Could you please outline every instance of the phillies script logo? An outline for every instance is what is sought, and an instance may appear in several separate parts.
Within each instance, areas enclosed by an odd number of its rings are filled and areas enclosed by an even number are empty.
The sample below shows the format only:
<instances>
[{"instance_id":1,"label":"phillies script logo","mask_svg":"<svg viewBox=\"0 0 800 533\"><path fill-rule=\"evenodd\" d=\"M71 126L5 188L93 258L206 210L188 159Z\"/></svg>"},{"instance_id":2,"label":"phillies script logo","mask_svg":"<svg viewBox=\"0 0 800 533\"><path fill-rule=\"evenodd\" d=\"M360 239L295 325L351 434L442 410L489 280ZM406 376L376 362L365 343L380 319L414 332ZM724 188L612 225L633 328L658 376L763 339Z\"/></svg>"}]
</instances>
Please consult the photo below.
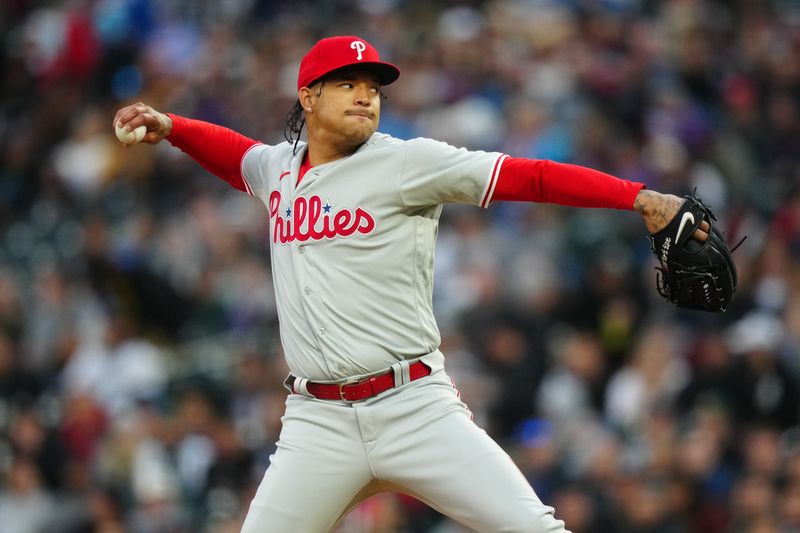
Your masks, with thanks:
<instances>
[{"instance_id":1,"label":"phillies script logo","mask_svg":"<svg viewBox=\"0 0 800 533\"><path fill-rule=\"evenodd\" d=\"M323 203L319 195L313 195L308 198L301 196L296 197L292 205L281 211L281 194L277 190L271 193L269 200L269 210L270 218L274 219L273 234L273 243L279 243L283 244L295 241L320 240L325 238L346 237L356 233L367 234L373 231L376 225L374 217L368 212L361 208L332 211L332 206L327 202Z\"/></svg>"}]
</instances>

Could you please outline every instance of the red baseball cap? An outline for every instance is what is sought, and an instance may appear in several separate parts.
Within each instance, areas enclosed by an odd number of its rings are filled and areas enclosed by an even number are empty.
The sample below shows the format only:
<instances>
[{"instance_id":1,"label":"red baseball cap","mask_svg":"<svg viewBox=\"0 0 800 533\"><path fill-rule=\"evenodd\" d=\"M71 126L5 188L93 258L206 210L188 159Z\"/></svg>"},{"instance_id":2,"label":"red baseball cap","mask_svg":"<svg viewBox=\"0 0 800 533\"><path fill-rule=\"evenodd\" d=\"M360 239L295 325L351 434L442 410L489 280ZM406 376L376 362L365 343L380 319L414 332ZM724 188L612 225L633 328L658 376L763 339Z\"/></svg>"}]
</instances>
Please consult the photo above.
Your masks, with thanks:
<instances>
[{"instance_id":1,"label":"red baseball cap","mask_svg":"<svg viewBox=\"0 0 800 533\"><path fill-rule=\"evenodd\" d=\"M346 67L357 67L376 74L381 85L387 85L397 80L400 74L399 70L395 65L380 60L377 50L365 40L355 36L336 36L323 39L317 42L302 59L298 77L298 89L309 86L324 76L336 70Z\"/></svg>"}]
</instances>

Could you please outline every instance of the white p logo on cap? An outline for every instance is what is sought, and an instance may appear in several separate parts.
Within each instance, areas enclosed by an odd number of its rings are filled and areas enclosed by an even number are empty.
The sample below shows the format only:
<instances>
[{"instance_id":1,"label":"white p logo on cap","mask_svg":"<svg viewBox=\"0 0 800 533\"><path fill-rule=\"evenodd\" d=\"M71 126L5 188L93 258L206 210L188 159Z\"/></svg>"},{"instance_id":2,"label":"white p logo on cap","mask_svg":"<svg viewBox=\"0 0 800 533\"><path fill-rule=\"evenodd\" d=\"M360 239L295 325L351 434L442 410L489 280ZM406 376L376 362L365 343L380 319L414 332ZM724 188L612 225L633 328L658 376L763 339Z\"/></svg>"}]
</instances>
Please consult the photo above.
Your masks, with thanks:
<instances>
[{"instance_id":1,"label":"white p logo on cap","mask_svg":"<svg viewBox=\"0 0 800 533\"><path fill-rule=\"evenodd\" d=\"M366 50L366 45L361 41L354 41L350 44L350 48L356 50L357 52L357 60L360 61L362 60L362 52Z\"/></svg>"}]
</instances>

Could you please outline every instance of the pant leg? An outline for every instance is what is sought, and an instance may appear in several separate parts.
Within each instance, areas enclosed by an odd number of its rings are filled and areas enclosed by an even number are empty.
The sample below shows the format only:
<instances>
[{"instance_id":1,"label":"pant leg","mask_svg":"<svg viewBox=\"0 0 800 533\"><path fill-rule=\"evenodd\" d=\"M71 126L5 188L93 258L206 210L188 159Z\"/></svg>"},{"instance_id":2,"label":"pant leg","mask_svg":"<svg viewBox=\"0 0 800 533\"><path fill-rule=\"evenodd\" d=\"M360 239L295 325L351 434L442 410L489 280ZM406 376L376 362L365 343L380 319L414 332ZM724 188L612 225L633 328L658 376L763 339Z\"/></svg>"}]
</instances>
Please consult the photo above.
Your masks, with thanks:
<instances>
[{"instance_id":1,"label":"pant leg","mask_svg":"<svg viewBox=\"0 0 800 533\"><path fill-rule=\"evenodd\" d=\"M359 491L370 482L371 477L354 412L350 407L312 400L299 395L289 395L277 449L270 459L270 464L251 504L242 529L242 533L323 533L328 532Z\"/></svg>"},{"instance_id":2,"label":"pant leg","mask_svg":"<svg viewBox=\"0 0 800 533\"><path fill-rule=\"evenodd\" d=\"M483 430L473 423L466 407L459 399L448 377L433 378L428 384L404 391L402 401L387 402L375 419L381 421L380 438L370 457L377 476L405 487L412 494L451 518L477 531L491 533L509 532L524 533L566 532L563 521L554 518L554 509L543 504L512 460Z\"/></svg>"}]
</instances>

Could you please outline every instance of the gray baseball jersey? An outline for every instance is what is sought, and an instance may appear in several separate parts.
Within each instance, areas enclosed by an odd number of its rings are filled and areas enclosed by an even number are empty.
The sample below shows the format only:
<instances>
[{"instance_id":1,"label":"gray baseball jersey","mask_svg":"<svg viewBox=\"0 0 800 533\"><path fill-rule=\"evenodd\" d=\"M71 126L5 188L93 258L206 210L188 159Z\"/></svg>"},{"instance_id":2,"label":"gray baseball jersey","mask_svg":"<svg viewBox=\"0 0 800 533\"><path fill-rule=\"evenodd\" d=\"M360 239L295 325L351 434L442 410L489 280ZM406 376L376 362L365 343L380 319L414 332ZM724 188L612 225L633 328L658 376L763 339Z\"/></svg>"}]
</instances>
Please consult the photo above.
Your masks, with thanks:
<instances>
[{"instance_id":1,"label":"gray baseball jersey","mask_svg":"<svg viewBox=\"0 0 800 533\"><path fill-rule=\"evenodd\" d=\"M260 198L268 208L270 248L282 343L289 368L297 376L319 381L334 381L382 371L399 360L416 358L437 350L441 339L432 311L433 260L438 221L443 203L454 202L488 206L505 155L455 148L445 143L423 138L405 141L377 132L351 156L312 168L296 183L306 147L302 143L294 156L292 144L256 145L242 159L242 173L249 193Z\"/></svg>"},{"instance_id":2,"label":"gray baseball jersey","mask_svg":"<svg viewBox=\"0 0 800 533\"><path fill-rule=\"evenodd\" d=\"M355 505L374 492L390 490L407 493L476 531L565 532L564 523L554 517L552 508L543 504L508 455L471 421L471 415L444 370L444 357L438 350L440 337L432 311L433 258L438 222L443 202L459 202L488 206L505 156L498 153L472 152L428 139L402 141L377 132L351 156L312 168L296 183L305 152L304 146L293 156L291 144L253 146L241 161L246 190L262 199L268 208L271 256L283 347L289 367L298 380L337 381L391 369L395 377L395 388L361 402L316 399L299 384L287 398L280 439L242 527L242 533L326 532ZM416 381L408 381L410 360L420 358L432 374Z\"/></svg>"}]
</instances>

